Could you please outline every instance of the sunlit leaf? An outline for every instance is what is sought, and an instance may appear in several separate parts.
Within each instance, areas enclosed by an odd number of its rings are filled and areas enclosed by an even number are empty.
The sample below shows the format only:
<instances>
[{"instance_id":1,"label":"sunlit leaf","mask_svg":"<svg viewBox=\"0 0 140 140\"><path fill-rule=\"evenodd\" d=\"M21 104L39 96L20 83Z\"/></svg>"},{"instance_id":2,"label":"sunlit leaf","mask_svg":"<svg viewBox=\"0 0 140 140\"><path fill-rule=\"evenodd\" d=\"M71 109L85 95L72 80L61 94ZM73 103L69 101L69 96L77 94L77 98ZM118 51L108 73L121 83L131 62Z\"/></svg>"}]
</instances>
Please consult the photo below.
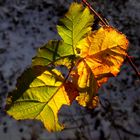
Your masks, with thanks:
<instances>
[{"instance_id":1,"label":"sunlit leaf","mask_svg":"<svg viewBox=\"0 0 140 140\"><path fill-rule=\"evenodd\" d=\"M83 88L83 89L88 87L89 81L91 81L89 75L90 77L90 72L91 70L94 76L94 79L97 83L96 88L97 86L97 89L104 83L108 80L108 78L112 76L116 76L119 72L120 70L120 66L121 66L125 56L126 56L126 52L128 45L128 41L125 36L125 35L122 34L115 29L111 27L101 27L100 29L92 33L80 42L77 47L78 48L80 52L79 57L81 57L81 59L77 65L77 75L79 75L78 85ZM95 86L96 85L92 85L91 84L92 88L96 89ZM84 105L88 103L83 103L83 106L86 106ZM94 97L97 92L95 92L93 97ZM93 94L92 92L87 95ZM85 102L87 102L87 97L86 100ZM80 98L78 97L77 97L78 99Z\"/></svg>"},{"instance_id":2,"label":"sunlit leaf","mask_svg":"<svg viewBox=\"0 0 140 140\"><path fill-rule=\"evenodd\" d=\"M84 107L95 108L98 104L98 100L97 93L98 87L97 82L90 68L86 63L84 60L82 61L78 64L76 68L77 68L77 73L78 75L76 79L78 79L77 83L78 87L79 94L80 94L76 99L80 105L84 106ZM74 79L76 76L77 75L74 75Z\"/></svg>"},{"instance_id":3,"label":"sunlit leaf","mask_svg":"<svg viewBox=\"0 0 140 140\"><path fill-rule=\"evenodd\" d=\"M53 64L57 63L55 62L57 61L64 60L65 58L67 59L72 58L73 54L73 51L71 47L68 47L70 46L66 44L62 41L53 40L55 41L50 40L52 41L50 41L46 44L38 49L37 55L33 58L33 66L38 65L43 66L47 66Z\"/></svg>"},{"instance_id":4,"label":"sunlit leaf","mask_svg":"<svg viewBox=\"0 0 140 140\"><path fill-rule=\"evenodd\" d=\"M101 28L95 32L91 33L91 34L81 41L77 47L78 48L80 49L80 55L92 71L95 77L98 81L99 86L100 85L106 81L108 77L115 76L119 73L120 69L120 65L121 66L125 56L126 56L126 52L128 45L128 40L127 40L125 35L122 34L115 29L111 27L103 27Z\"/></svg>"},{"instance_id":5,"label":"sunlit leaf","mask_svg":"<svg viewBox=\"0 0 140 140\"><path fill-rule=\"evenodd\" d=\"M58 120L58 113L63 105L70 105L72 101L76 99L80 105L85 107L94 108L98 105L99 101L98 94L98 90L101 86L101 85L107 81L109 77L116 76L119 72L123 61L126 55L126 51L128 46L128 41L124 35L112 27L102 27L96 31L91 31L94 18L89 9L82 6L82 4L72 3L69 9L64 18L60 20L59 24L57 27L58 32L62 39L61 41L56 40L52 40L38 49L37 54L33 59L31 68L27 69L18 80L16 89L8 96L7 103L7 113L12 116L17 120L28 119L34 119L42 121L45 127L50 131L58 131L63 129L63 125L60 124Z\"/></svg>"},{"instance_id":6,"label":"sunlit leaf","mask_svg":"<svg viewBox=\"0 0 140 140\"><path fill-rule=\"evenodd\" d=\"M60 36L61 36L63 40L59 41L50 41L46 44L40 48L39 47L37 55L33 60L33 65L40 65L42 66L54 63L56 61L67 57L75 54L76 48L77 43L89 33L91 32L92 26L94 20L93 16L88 8L84 8L82 4L74 3L72 3L69 9L64 18L60 20L59 24L57 27L58 32Z\"/></svg>"},{"instance_id":7,"label":"sunlit leaf","mask_svg":"<svg viewBox=\"0 0 140 140\"><path fill-rule=\"evenodd\" d=\"M63 127L59 124L58 119L58 112L64 103L68 105L75 99L78 94L77 88L71 81L71 77L68 75L74 66L75 60L75 54L74 50L76 45L85 35L91 31L91 26L93 23L93 16L88 8L84 8L81 4L73 3L70 8L64 19L60 20L62 24L57 27L58 31L61 36L63 40L58 41L56 40L52 40L38 49L37 54L33 59L31 68L24 72L22 76L18 80L17 87L11 94L12 98L7 98L8 114L12 116L16 119L34 119L41 120L46 128L50 131L54 131L61 130ZM63 73L60 69L63 65L68 71L64 77ZM62 33L66 33L65 27L68 28L71 33L67 36ZM70 43L67 39L69 35ZM60 72L57 72L59 68ZM54 71L49 71L52 70Z\"/></svg>"},{"instance_id":8,"label":"sunlit leaf","mask_svg":"<svg viewBox=\"0 0 140 140\"><path fill-rule=\"evenodd\" d=\"M93 23L94 19L92 14L91 14L89 9L88 8L84 8L82 4L72 3L70 7L68 12L66 14L64 18L60 20L58 27L57 25L58 32L59 34L67 45L69 45L69 47L73 49L73 52L75 52L76 46L78 42L90 32L92 28L91 27Z\"/></svg>"},{"instance_id":9,"label":"sunlit leaf","mask_svg":"<svg viewBox=\"0 0 140 140\"><path fill-rule=\"evenodd\" d=\"M14 102L8 111L8 114L14 116L14 118L18 120L21 119L34 119L41 120L46 128L50 131L58 131L62 129L64 127L58 123L58 112L62 106L62 105L67 104L65 105L70 105L70 104L75 98L74 94L72 93L70 89L69 92L66 92L68 83L64 83L64 79L59 71L55 70L54 70L50 72L48 71L44 71L41 75L36 77L30 84L28 89ZM66 86L66 91L65 88L65 84Z\"/></svg>"}]
</instances>

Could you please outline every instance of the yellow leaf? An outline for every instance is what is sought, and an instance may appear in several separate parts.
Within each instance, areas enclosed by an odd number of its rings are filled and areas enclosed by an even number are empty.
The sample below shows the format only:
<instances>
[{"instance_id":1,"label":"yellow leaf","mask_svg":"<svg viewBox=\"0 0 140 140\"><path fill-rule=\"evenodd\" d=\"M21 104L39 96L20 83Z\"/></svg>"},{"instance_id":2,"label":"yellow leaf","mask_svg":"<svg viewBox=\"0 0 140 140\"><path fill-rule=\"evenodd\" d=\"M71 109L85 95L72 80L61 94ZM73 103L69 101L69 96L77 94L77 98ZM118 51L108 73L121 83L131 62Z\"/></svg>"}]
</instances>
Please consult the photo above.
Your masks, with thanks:
<instances>
[{"instance_id":1,"label":"yellow leaf","mask_svg":"<svg viewBox=\"0 0 140 140\"><path fill-rule=\"evenodd\" d=\"M77 47L78 48L80 49L80 55L90 68L92 71L95 77L98 81L99 86L100 85L105 82L107 81L108 77L115 76L119 73L120 69L120 65L121 66L125 56L126 56L126 52L128 45L128 40L127 40L125 35L119 32L115 29L111 27L101 27L100 29L95 32L91 33L91 34L81 41Z\"/></svg>"},{"instance_id":2,"label":"yellow leaf","mask_svg":"<svg viewBox=\"0 0 140 140\"><path fill-rule=\"evenodd\" d=\"M97 94L98 86L95 78L91 70L88 66L84 60L80 62L77 66L77 75L78 75L77 77L75 72L75 75L73 71L74 76L74 80L76 77L77 81L75 83L79 84L77 85L79 93L80 93L78 97L76 97L76 99L80 105L85 106L83 107L87 106L92 109L93 108L95 108L98 104L99 101L98 100Z\"/></svg>"},{"instance_id":3,"label":"yellow leaf","mask_svg":"<svg viewBox=\"0 0 140 140\"><path fill-rule=\"evenodd\" d=\"M81 94L77 97L76 98L76 99L80 105L84 106L85 108L86 106L91 109L92 109L96 107L97 107L98 103L99 105L99 100L98 96L93 96L93 97L92 99L88 93L79 93Z\"/></svg>"},{"instance_id":4,"label":"yellow leaf","mask_svg":"<svg viewBox=\"0 0 140 140\"><path fill-rule=\"evenodd\" d=\"M108 80L108 78L112 76L116 76L119 72L120 70L120 66L121 66L125 56L126 56L126 51L128 47L128 41L125 35L119 32L115 29L112 27L101 27L100 29L92 33L82 40L81 40L77 46L78 51L77 55L79 55L80 59L78 63L77 64L77 70L75 74L76 75L78 75L78 85L79 89L83 88L82 92L80 89L80 96L77 97L78 102L82 105L85 106L89 106L87 105L88 103L86 102L92 102L91 100L97 99L97 96L96 96L98 88L104 83ZM93 80L91 82L91 76ZM95 107L95 104L92 106ZM85 93L85 95L82 94Z\"/></svg>"},{"instance_id":5,"label":"yellow leaf","mask_svg":"<svg viewBox=\"0 0 140 140\"><path fill-rule=\"evenodd\" d=\"M29 86L16 101L11 102L9 105L10 108L8 109L7 113L12 116L16 119L18 120L27 119L36 119L41 121L48 130L49 131L59 131L63 129L63 125L60 124L58 118L58 112L63 105L70 105L74 99L75 99L78 94L77 90L74 87L72 83L68 82L65 81L62 75L58 70L54 69L51 71L45 71L40 75L35 77L29 85ZM30 74L34 73L32 69ZM23 86L24 85L23 84L18 87ZM29 75L27 78L30 79Z\"/></svg>"}]
</instances>

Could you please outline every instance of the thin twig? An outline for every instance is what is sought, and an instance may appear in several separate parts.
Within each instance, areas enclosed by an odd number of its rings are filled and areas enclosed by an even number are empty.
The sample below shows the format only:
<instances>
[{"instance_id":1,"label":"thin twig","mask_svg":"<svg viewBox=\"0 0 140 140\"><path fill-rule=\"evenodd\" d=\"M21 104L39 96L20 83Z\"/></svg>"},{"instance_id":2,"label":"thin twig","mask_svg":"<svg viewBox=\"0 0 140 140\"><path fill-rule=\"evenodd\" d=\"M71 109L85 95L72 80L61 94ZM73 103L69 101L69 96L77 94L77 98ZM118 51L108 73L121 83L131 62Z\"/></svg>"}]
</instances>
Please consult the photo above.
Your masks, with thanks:
<instances>
[{"instance_id":1,"label":"thin twig","mask_svg":"<svg viewBox=\"0 0 140 140\"><path fill-rule=\"evenodd\" d=\"M95 16L97 16L104 26L109 26L109 23L104 20L91 6L87 1L88 0L82 0L82 1L90 10ZM137 76L139 79L140 81L140 72L138 71L136 66L133 62L130 56L128 55L126 55L126 59L135 72Z\"/></svg>"},{"instance_id":2,"label":"thin twig","mask_svg":"<svg viewBox=\"0 0 140 140\"><path fill-rule=\"evenodd\" d=\"M107 22L96 12L86 0L82 0L82 1L90 10L94 15L98 17L104 26L109 26Z\"/></svg>"},{"instance_id":3,"label":"thin twig","mask_svg":"<svg viewBox=\"0 0 140 140\"><path fill-rule=\"evenodd\" d=\"M135 72L137 76L139 79L140 81L140 71L139 73L135 64L134 64L130 56L126 55L126 58L129 63Z\"/></svg>"}]
</instances>

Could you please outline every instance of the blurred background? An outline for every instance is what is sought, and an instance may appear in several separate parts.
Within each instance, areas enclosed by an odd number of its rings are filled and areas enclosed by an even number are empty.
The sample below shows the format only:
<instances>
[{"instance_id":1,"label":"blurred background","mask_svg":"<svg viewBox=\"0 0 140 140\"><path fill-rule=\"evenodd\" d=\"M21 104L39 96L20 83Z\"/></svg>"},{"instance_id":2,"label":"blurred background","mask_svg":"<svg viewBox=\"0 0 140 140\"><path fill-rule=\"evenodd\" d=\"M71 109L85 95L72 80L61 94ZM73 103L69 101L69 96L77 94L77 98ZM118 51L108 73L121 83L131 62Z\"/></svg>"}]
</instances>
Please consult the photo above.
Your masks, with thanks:
<instances>
[{"instance_id":1,"label":"blurred background","mask_svg":"<svg viewBox=\"0 0 140 140\"><path fill-rule=\"evenodd\" d=\"M109 80L99 91L99 95L102 105L99 105L95 110L89 110L80 106L75 102L69 107L63 106L59 113L59 119L67 128L61 132L48 133L41 122L32 120L16 121L4 113L5 100L9 92L15 88L17 79L27 67L31 66L31 58L36 55L37 48L51 39L60 39L57 33L56 26L60 17L62 17L66 12L70 4L74 0L0 0L0 140L93 140L140 140L140 82L135 73L127 61L125 61L118 76ZM129 55L133 57L133 61L139 70L140 72L140 0L88 0L94 9L100 13L102 17L106 18L109 23L120 31L127 35L130 42L129 50L128 51Z\"/></svg>"}]
</instances>

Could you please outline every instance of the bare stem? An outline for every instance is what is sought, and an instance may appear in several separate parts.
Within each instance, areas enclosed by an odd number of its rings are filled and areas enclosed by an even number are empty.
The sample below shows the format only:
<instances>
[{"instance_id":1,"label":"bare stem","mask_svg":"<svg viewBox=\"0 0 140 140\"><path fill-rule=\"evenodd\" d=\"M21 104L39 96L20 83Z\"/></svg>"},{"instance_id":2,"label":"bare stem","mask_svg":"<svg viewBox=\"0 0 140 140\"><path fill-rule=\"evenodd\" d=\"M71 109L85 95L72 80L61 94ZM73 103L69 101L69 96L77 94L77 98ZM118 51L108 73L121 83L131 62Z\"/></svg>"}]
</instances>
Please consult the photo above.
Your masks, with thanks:
<instances>
[{"instance_id":1,"label":"bare stem","mask_svg":"<svg viewBox=\"0 0 140 140\"><path fill-rule=\"evenodd\" d=\"M82 1L90 10L94 15L98 17L104 26L109 26L108 22L107 24L106 21L96 12L86 0L82 0Z\"/></svg>"},{"instance_id":2,"label":"bare stem","mask_svg":"<svg viewBox=\"0 0 140 140\"><path fill-rule=\"evenodd\" d=\"M139 73L135 64L134 64L131 57L127 55L126 54L126 58L129 63L135 72L137 76L139 79L140 81L140 71Z\"/></svg>"}]
</instances>

